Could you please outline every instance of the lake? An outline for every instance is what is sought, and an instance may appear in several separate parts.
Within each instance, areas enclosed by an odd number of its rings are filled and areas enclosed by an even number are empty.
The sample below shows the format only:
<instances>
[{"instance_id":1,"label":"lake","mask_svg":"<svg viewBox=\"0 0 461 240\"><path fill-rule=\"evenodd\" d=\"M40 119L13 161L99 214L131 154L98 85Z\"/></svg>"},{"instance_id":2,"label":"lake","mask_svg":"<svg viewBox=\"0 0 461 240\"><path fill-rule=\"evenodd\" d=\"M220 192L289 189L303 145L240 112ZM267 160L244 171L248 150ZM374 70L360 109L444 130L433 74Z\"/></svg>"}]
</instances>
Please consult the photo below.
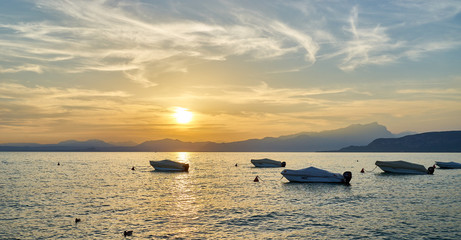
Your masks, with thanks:
<instances>
[{"instance_id":1,"label":"lake","mask_svg":"<svg viewBox=\"0 0 461 240\"><path fill-rule=\"evenodd\" d=\"M427 168L437 161L450 161L461 162L461 153L211 153L152 153L34 152L0 152L0 239L125 239L123 231L133 230L132 239L461 239L461 170L448 170L436 169L434 175L401 175L385 174L373 164L378 160L386 161L401 160L422 164ZM351 171L353 175L351 185L329 184L290 183L279 173L285 168L254 168L250 162L251 158L269 158L287 162L286 169L298 169L313 166L334 172ZM149 160L161 160L166 158L190 163L189 173L172 173L156 172L149 164ZM252 182L257 175L261 182ZM367 173L359 173L362 168L366 169ZM82 220L75 224L76 217Z\"/></svg>"}]
</instances>

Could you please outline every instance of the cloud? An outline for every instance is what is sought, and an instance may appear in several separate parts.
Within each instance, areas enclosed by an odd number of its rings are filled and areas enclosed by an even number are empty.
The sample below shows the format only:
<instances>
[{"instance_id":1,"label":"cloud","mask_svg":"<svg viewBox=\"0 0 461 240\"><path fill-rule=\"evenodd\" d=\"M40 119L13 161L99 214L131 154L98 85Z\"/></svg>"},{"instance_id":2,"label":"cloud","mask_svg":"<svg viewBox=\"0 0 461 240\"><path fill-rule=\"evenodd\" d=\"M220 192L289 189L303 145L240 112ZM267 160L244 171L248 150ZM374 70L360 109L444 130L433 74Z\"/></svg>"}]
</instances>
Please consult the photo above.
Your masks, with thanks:
<instances>
[{"instance_id":1,"label":"cloud","mask_svg":"<svg viewBox=\"0 0 461 240\"><path fill-rule=\"evenodd\" d=\"M37 62L39 58L54 63L57 68L61 59L75 66L74 71L122 71L129 79L147 86L155 86L154 79L145 75L146 65L161 64L173 58L187 58L208 61L224 61L228 56L247 55L254 59L263 59L275 57L294 52L298 49L304 49L306 64L314 63L319 46L309 34L296 29L280 21L272 20L267 24L268 17L257 18L247 15L241 15L226 23L216 19L194 20L179 16L173 19L148 18L139 16L142 10L128 7L122 2L117 3L108 1L38 1L37 5L44 12L55 15L59 13L62 21L55 23L46 19L40 22L35 22L1 25L2 28L9 29L15 32L7 35L8 42L17 42L9 47L8 53L27 60L24 61ZM170 65L169 71L183 72L191 62L176 62L176 66ZM147 7L155 15L163 11L146 4L138 7ZM142 3L129 2L135 6Z\"/></svg>"},{"instance_id":2,"label":"cloud","mask_svg":"<svg viewBox=\"0 0 461 240\"><path fill-rule=\"evenodd\" d=\"M331 89L311 88L275 88L270 86L264 82L259 83L261 84L246 86L231 85L219 86L195 86L186 93L173 96L162 96L152 101L165 105L169 102L185 102L190 109L201 109L202 112L207 113L225 112L238 114L238 112L269 112L273 114L284 112L306 111L316 109L343 101L360 98L364 96L369 97L371 93L358 91L351 88L335 88Z\"/></svg>"},{"instance_id":3,"label":"cloud","mask_svg":"<svg viewBox=\"0 0 461 240\"><path fill-rule=\"evenodd\" d=\"M118 111L122 99L129 97L130 95L124 92L120 91L105 92L93 90L72 88L63 89L52 87L46 87L40 86L28 87L24 85L12 83L0 83L0 102L2 119L12 119L28 121L34 119L37 121L44 116L54 116L59 115L62 117L66 116L70 118L74 117L83 118L87 116L103 114L102 112L98 113L101 110ZM71 108L78 109L86 109L86 111L67 111Z\"/></svg>"},{"instance_id":4,"label":"cloud","mask_svg":"<svg viewBox=\"0 0 461 240\"><path fill-rule=\"evenodd\" d=\"M305 58L307 63L308 62L314 63L316 60L316 54L319 49L319 45L308 35L299 31L296 30L282 23L278 22L276 22L274 28L279 30L279 31L287 36L291 37L291 38L299 43L305 50L307 52Z\"/></svg>"},{"instance_id":5,"label":"cloud","mask_svg":"<svg viewBox=\"0 0 461 240\"><path fill-rule=\"evenodd\" d=\"M433 88L429 89L407 89L397 90L396 93L404 95L409 95L421 98L421 99L431 97L429 98L433 99L437 97L439 98L443 98L447 99L450 98L454 100L461 100L461 89L452 88L444 89L436 88Z\"/></svg>"},{"instance_id":6,"label":"cloud","mask_svg":"<svg viewBox=\"0 0 461 240\"><path fill-rule=\"evenodd\" d=\"M461 41L452 41L440 40L442 41L432 42L422 42L403 52L402 56L404 56L415 61L419 60L426 56L428 54L434 52L448 51L451 49L457 48L457 47L461 46Z\"/></svg>"},{"instance_id":7,"label":"cloud","mask_svg":"<svg viewBox=\"0 0 461 240\"><path fill-rule=\"evenodd\" d=\"M20 71L25 62L30 66L42 66L36 72L51 69L70 72L103 71L121 72L127 78L146 87L157 86L155 76L162 75L165 63L169 62L165 72L185 72L192 65L208 61L224 61L232 56L245 56L249 60L268 60L282 57L289 59L299 55L304 57L303 61L285 69L272 69L273 72L289 72L294 69L304 69L319 61L334 58L342 62L337 66L344 71L351 71L364 66L396 63L403 58L419 60L427 53L459 47L460 38L455 31L443 39L437 39L435 35L426 37L424 31L415 33L420 35L409 39L404 32L406 28L418 29L458 14L461 10L461 4L456 1L445 1L439 5L422 2L388 2L383 10L374 15L368 12L371 8L365 4L353 6L346 4L327 4L310 1L299 3L276 2L265 4L242 2L209 2L172 4L168 2L152 4L139 1L41 1L35 2L42 15L38 20L0 25L3 30L1 43L5 56L16 60L16 66L5 68L2 72ZM152 75L146 68L158 65L156 74ZM188 61L174 61L181 58ZM429 14L434 17L427 20Z\"/></svg>"},{"instance_id":8,"label":"cloud","mask_svg":"<svg viewBox=\"0 0 461 240\"><path fill-rule=\"evenodd\" d=\"M11 68L4 68L0 67L0 73L11 73L26 72L30 72L43 73L42 67L38 65L27 64L27 65L13 67Z\"/></svg>"},{"instance_id":9,"label":"cloud","mask_svg":"<svg viewBox=\"0 0 461 240\"><path fill-rule=\"evenodd\" d=\"M358 21L358 8L354 7L351 12L351 15L349 19L350 27L345 29L345 30L352 34L352 39L346 42L345 46L341 53L346 55L339 67L345 71L351 71L359 67L372 64L375 65L380 65L393 62L399 57L392 54L392 51L402 47L402 43L394 42L386 33L386 28L382 27L378 25L373 28L361 28Z\"/></svg>"}]
</instances>

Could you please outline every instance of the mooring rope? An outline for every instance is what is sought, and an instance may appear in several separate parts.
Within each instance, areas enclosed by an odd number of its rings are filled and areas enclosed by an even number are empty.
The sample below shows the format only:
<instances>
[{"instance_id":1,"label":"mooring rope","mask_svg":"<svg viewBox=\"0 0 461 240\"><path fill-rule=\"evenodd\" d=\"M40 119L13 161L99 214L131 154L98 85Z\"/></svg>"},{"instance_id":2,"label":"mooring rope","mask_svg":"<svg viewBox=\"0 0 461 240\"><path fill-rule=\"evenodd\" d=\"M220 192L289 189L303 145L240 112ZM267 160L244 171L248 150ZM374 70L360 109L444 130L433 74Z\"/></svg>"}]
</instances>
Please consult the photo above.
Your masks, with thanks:
<instances>
[{"instance_id":1,"label":"mooring rope","mask_svg":"<svg viewBox=\"0 0 461 240\"><path fill-rule=\"evenodd\" d=\"M370 171L366 170L363 168L364 172L372 172L379 166L375 166L375 168L374 169Z\"/></svg>"}]
</instances>

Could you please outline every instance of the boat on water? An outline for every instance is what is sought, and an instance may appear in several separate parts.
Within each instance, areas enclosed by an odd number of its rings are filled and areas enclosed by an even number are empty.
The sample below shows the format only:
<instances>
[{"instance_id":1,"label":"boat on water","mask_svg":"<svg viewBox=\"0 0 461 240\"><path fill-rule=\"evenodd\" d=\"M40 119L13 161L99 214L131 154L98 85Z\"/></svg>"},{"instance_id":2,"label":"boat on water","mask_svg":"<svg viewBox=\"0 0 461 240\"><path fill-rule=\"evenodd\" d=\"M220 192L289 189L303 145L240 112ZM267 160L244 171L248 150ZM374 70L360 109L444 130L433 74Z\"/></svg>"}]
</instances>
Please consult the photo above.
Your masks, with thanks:
<instances>
[{"instance_id":1,"label":"boat on water","mask_svg":"<svg viewBox=\"0 0 461 240\"><path fill-rule=\"evenodd\" d=\"M251 163L256 167L262 167L260 168L267 167L284 167L286 166L286 162L283 162L266 158L262 159L251 159Z\"/></svg>"},{"instance_id":2,"label":"boat on water","mask_svg":"<svg viewBox=\"0 0 461 240\"><path fill-rule=\"evenodd\" d=\"M342 174L329 172L329 171L321 169L314 167L308 167L308 168L297 170L291 170L287 169L282 171L281 173L285 178L291 182L312 183L349 183L352 177L352 173L349 171L347 171Z\"/></svg>"},{"instance_id":3,"label":"boat on water","mask_svg":"<svg viewBox=\"0 0 461 240\"><path fill-rule=\"evenodd\" d=\"M434 167L430 167L427 169L422 165L408 162L404 161L376 161L376 163L375 164L385 172L391 173L406 174L433 174L434 170Z\"/></svg>"},{"instance_id":4,"label":"boat on water","mask_svg":"<svg viewBox=\"0 0 461 240\"><path fill-rule=\"evenodd\" d=\"M189 166L189 164L183 163L178 162L167 159L159 161L150 161L150 165L157 171L173 171L184 172L188 172Z\"/></svg>"},{"instance_id":5,"label":"boat on water","mask_svg":"<svg viewBox=\"0 0 461 240\"><path fill-rule=\"evenodd\" d=\"M461 163L453 162L440 162L436 161L436 165L440 167L438 168L447 169L461 169Z\"/></svg>"}]
</instances>

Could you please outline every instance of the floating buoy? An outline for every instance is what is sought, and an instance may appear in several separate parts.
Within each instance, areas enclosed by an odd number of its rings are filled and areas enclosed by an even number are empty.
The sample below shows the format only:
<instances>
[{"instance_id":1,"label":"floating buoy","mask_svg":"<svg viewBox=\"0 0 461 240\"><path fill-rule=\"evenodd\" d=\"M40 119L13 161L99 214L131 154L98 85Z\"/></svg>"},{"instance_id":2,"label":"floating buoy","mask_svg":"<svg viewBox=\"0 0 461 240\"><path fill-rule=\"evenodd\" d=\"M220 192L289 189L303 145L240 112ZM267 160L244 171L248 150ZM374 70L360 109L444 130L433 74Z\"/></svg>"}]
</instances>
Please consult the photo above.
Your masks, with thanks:
<instances>
[{"instance_id":1,"label":"floating buoy","mask_svg":"<svg viewBox=\"0 0 461 240\"><path fill-rule=\"evenodd\" d=\"M58 161L57 165L60 166L60 163Z\"/></svg>"},{"instance_id":2,"label":"floating buoy","mask_svg":"<svg viewBox=\"0 0 461 240\"><path fill-rule=\"evenodd\" d=\"M360 172L363 173L365 172L364 168L362 168Z\"/></svg>"},{"instance_id":3,"label":"floating buoy","mask_svg":"<svg viewBox=\"0 0 461 240\"><path fill-rule=\"evenodd\" d=\"M125 237L128 236L132 236L133 231L124 231L124 233L123 233Z\"/></svg>"},{"instance_id":4,"label":"floating buoy","mask_svg":"<svg viewBox=\"0 0 461 240\"><path fill-rule=\"evenodd\" d=\"M135 169L134 165L131 169L132 170L134 171Z\"/></svg>"},{"instance_id":5,"label":"floating buoy","mask_svg":"<svg viewBox=\"0 0 461 240\"><path fill-rule=\"evenodd\" d=\"M259 182L259 177L257 175L254 180L254 182Z\"/></svg>"},{"instance_id":6,"label":"floating buoy","mask_svg":"<svg viewBox=\"0 0 461 240\"><path fill-rule=\"evenodd\" d=\"M81 219L79 218L75 218L75 223L81 222Z\"/></svg>"},{"instance_id":7,"label":"floating buoy","mask_svg":"<svg viewBox=\"0 0 461 240\"><path fill-rule=\"evenodd\" d=\"M235 167L238 167L238 164L236 162Z\"/></svg>"}]
</instances>

